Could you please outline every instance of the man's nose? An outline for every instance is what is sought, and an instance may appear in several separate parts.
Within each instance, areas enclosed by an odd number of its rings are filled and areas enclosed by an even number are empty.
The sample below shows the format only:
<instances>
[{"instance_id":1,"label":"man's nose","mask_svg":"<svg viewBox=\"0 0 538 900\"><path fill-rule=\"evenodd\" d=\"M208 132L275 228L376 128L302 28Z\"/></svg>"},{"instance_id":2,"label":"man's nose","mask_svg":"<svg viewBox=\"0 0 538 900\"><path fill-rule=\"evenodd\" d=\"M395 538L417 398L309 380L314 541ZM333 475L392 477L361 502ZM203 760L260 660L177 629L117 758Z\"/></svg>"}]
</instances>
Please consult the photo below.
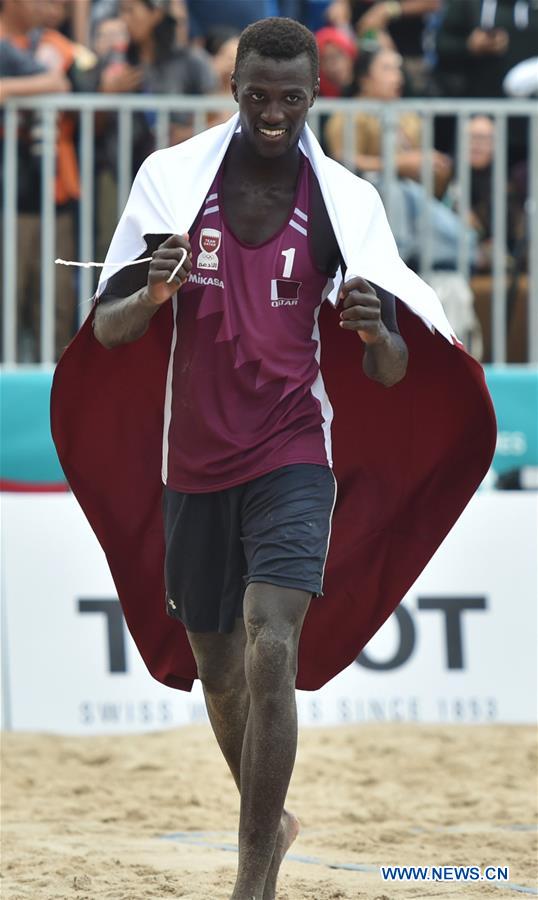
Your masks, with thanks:
<instances>
[{"instance_id":1,"label":"man's nose","mask_svg":"<svg viewBox=\"0 0 538 900\"><path fill-rule=\"evenodd\" d=\"M261 117L267 125L277 125L284 121L285 116L280 103L278 101L268 102L263 111Z\"/></svg>"}]
</instances>

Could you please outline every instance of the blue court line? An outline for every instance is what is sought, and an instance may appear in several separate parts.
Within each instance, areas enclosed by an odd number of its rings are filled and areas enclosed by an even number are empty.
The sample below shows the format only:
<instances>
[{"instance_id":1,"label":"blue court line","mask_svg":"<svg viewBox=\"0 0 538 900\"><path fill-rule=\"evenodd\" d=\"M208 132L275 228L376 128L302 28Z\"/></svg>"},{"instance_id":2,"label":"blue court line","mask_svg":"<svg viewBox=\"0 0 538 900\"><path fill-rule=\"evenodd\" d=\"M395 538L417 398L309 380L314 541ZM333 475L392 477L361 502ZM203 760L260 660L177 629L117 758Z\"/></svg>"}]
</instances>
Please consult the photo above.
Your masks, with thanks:
<instances>
[{"instance_id":1,"label":"blue court line","mask_svg":"<svg viewBox=\"0 0 538 900\"><path fill-rule=\"evenodd\" d=\"M237 853L238 847L236 843L206 841L208 837L212 837L228 833L215 831L195 831L191 832L175 832L159 836L160 839L179 842L184 844ZM332 869L357 871L362 872L379 872L380 867L367 864L343 863L333 863L319 858L294 854L286 854L286 860L307 864L317 865ZM531 895L538 895L538 889L524 886L511 882L488 882L489 885L502 889L508 889L518 892ZM533 830L534 826L515 826L521 830Z\"/></svg>"},{"instance_id":2,"label":"blue court line","mask_svg":"<svg viewBox=\"0 0 538 900\"><path fill-rule=\"evenodd\" d=\"M538 824L508 824L506 825L496 825L490 826L486 829L482 828L475 828L470 831L468 827L462 826L434 826L426 828L416 826L409 829L411 833L420 834L431 832L454 833L468 834L469 833L479 834L485 831L489 833L489 831L505 831L528 832L538 831Z\"/></svg>"}]
</instances>

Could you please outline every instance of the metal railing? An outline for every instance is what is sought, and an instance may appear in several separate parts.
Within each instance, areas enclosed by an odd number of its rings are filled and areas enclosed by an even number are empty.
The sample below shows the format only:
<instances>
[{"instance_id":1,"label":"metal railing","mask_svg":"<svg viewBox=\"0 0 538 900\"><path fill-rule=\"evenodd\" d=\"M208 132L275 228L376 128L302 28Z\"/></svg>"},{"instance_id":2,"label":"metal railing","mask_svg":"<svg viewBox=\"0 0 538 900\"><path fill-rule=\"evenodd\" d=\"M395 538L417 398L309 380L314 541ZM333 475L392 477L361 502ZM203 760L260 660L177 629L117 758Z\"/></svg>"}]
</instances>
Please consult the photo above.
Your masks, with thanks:
<instances>
[{"instance_id":1,"label":"metal railing","mask_svg":"<svg viewBox=\"0 0 538 900\"><path fill-rule=\"evenodd\" d=\"M79 158L81 190L78 213L78 258L82 261L94 259L95 233L95 113L104 112L117 114L117 217L125 205L131 184L133 140L133 113L150 111L155 117L155 147L167 146L172 113L191 113L195 134L207 128L208 114L237 109L232 98L136 95L68 94L10 100L4 107L3 291L2 332L3 362L17 362L17 139L19 112L32 111L41 117L41 279L40 288L41 320L39 358L43 364L54 361L55 283L55 148L57 116L62 111L79 113ZM381 119L383 139L383 169L380 186L390 222L392 213L393 190L396 180L396 138L400 113L411 110L421 115L423 159L421 181L427 196L433 197L432 149L435 116L456 117L456 178L460 219L465 222L470 208L470 173L468 123L473 114L489 115L494 121L495 137L492 186L493 231L492 298L492 361L506 362L507 342L507 283L506 260L507 234L507 132L511 117L526 117L529 131L529 182L526 209L528 245L528 315L527 336L529 361L538 363L538 108L534 101L502 100L497 101L432 99L404 100L392 103L351 100L318 100L309 115L309 123L319 138L323 117L337 112L344 114L343 162L354 168L355 116L360 112L373 113ZM433 265L429 206L425 202L421 223L419 270L426 278ZM77 273L78 325L85 319L95 282L95 273L84 268ZM470 264L467 229L461 228L457 269L468 279Z\"/></svg>"}]
</instances>

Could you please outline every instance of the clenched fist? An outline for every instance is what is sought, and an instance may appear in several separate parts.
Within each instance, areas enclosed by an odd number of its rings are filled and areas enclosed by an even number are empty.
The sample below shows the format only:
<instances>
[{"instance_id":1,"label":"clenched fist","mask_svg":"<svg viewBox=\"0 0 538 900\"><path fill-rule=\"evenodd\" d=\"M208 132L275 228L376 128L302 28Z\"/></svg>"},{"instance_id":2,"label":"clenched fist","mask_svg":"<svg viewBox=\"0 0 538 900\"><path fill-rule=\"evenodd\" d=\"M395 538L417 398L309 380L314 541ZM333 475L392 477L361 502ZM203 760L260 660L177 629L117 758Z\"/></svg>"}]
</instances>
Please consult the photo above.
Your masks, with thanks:
<instances>
[{"instance_id":1,"label":"clenched fist","mask_svg":"<svg viewBox=\"0 0 538 900\"><path fill-rule=\"evenodd\" d=\"M192 267L192 253L188 235L172 235L153 253L149 268L147 287L147 296L152 304L159 306L166 302L187 279ZM170 282L169 279L183 256L183 249L187 254L181 266Z\"/></svg>"},{"instance_id":2,"label":"clenched fist","mask_svg":"<svg viewBox=\"0 0 538 900\"><path fill-rule=\"evenodd\" d=\"M361 277L355 277L344 283L339 293L339 299L343 300L343 310L340 314L340 325L343 329L356 331L365 344L372 344L386 340L387 330L383 322L381 314L381 302L371 284Z\"/></svg>"}]
</instances>

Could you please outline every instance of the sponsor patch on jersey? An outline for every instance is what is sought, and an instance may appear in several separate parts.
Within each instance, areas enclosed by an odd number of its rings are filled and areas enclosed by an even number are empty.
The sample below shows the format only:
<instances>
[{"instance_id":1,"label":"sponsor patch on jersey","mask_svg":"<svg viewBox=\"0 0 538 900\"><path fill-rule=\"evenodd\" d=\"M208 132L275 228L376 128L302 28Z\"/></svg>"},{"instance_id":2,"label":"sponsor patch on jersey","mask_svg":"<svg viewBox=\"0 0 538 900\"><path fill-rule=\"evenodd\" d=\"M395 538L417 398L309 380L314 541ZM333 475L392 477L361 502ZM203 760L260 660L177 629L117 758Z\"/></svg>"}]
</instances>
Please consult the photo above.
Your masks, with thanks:
<instances>
[{"instance_id":1,"label":"sponsor patch on jersey","mask_svg":"<svg viewBox=\"0 0 538 900\"><path fill-rule=\"evenodd\" d=\"M271 307L292 306L297 306L299 302L299 292L302 282L293 281L288 279L281 278L271 280Z\"/></svg>"},{"instance_id":2,"label":"sponsor patch on jersey","mask_svg":"<svg viewBox=\"0 0 538 900\"><path fill-rule=\"evenodd\" d=\"M219 288L224 289L224 284L222 280L217 277L205 276L191 271L188 278L188 282L197 284L205 286L214 286Z\"/></svg>"},{"instance_id":3,"label":"sponsor patch on jersey","mask_svg":"<svg viewBox=\"0 0 538 900\"><path fill-rule=\"evenodd\" d=\"M197 267L202 269L217 270L219 265L218 252L221 242L221 232L213 228L205 227L201 229L199 241L201 250L197 260Z\"/></svg>"}]
</instances>

